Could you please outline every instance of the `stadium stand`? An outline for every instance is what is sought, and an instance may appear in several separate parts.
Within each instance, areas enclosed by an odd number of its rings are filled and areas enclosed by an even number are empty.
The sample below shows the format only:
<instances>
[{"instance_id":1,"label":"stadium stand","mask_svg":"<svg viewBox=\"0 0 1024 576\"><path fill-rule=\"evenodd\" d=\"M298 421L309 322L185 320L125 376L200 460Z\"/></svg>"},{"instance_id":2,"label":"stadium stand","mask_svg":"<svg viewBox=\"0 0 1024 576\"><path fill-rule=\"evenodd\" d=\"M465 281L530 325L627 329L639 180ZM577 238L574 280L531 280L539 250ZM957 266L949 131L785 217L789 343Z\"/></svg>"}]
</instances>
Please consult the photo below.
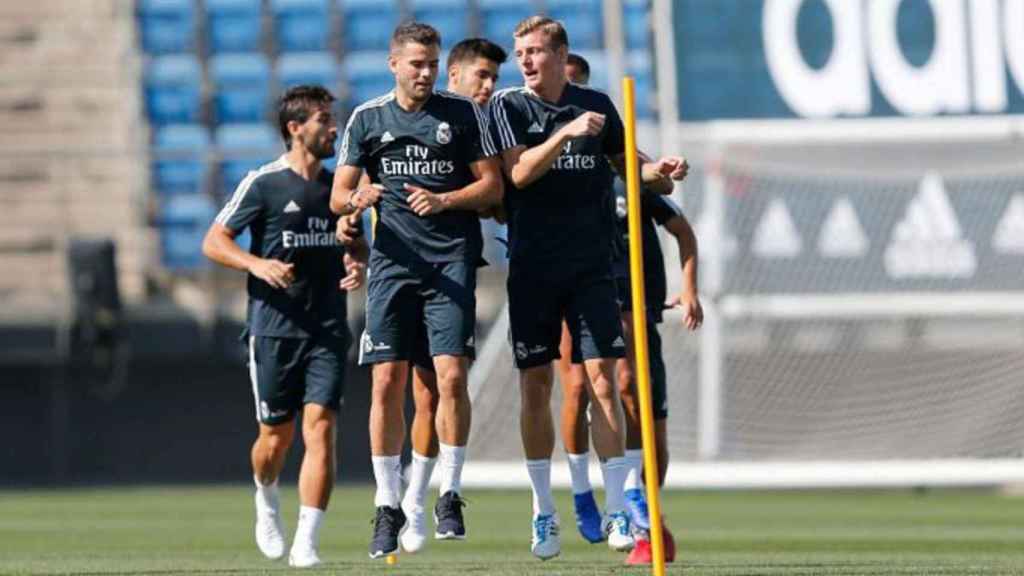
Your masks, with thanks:
<instances>
[{"instance_id":1,"label":"stadium stand","mask_svg":"<svg viewBox=\"0 0 1024 576\"><path fill-rule=\"evenodd\" d=\"M266 118L271 92L270 84L271 78L269 61L264 55L257 53L219 54L211 58L209 64L210 77L214 88L213 100L215 120L219 123L246 122L259 122Z\"/></svg>"},{"instance_id":2,"label":"stadium stand","mask_svg":"<svg viewBox=\"0 0 1024 576\"><path fill-rule=\"evenodd\" d=\"M208 47L211 53L251 52L261 50L263 41L263 15L261 9L261 3L250 0L205 0Z\"/></svg>"},{"instance_id":3,"label":"stadium stand","mask_svg":"<svg viewBox=\"0 0 1024 576\"><path fill-rule=\"evenodd\" d=\"M540 6L528 0L479 0L477 4L481 20L480 31L481 35L497 43L510 51L514 42L512 34L516 26L522 19L539 12Z\"/></svg>"},{"instance_id":4,"label":"stadium stand","mask_svg":"<svg viewBox=\"0 0 1024 576\"><path fill-rule=\"evenodd\" d=\"M204 269L208 264L200 249L204 235L215 214L215 206L207 195L194 193L174 196L167 198L162 202L158 224L160 228L160 241L163 266L173 271Z\"/></svg>"},{"instance_id":5,"label":"stadium stand","mask_svg":"<svg viewBox=\"0 0 1024 576\"><path fill-rule=\"evenodd\" d=\"M153 54L176 53L192 51L196 48L196 19L193 0L139 0L138 5L138 23L142 46L146 52Z\"/></svg>"},{"instance_id":6,"label":"stadium stand","mask_svg":"<svg viewBox=\"0 0 1024 576\"><path fill-rule=\"evenodd\" d=\"M649 50L651 43L651 32L649 0L623 0L623 25L627 50Z\"/></svg>"},{"instance_id":7,"label":"stadium stand","mask_svg":"<svg viewBox=\"0 0 1024 576\"><path fill-rule=\"evenodd\" d=\"M392 0L338 0L338 4L342 12L343 24L343 47L345 51L372 50L386 50L392 31L401 19L402 13L400 3Z\"/></svg>"},{"instance_id":8,"label":"stadium stand","mask_svg":"<svg viewBox=\"0 0 1024 576\"><path fill-rule=\"evenodd\" d=\"M270 8L273 15L275 36L277 49L281 52L307 52L328 50L331 32L329 6L327 0L271 0Z\"/></svg>"},{"instance_id":9,"label":"stadium stand","mask_svg":"<svg viewBox=\"0 0 1024 576\"><path fill-rule=\"evenodd\" d=\"M274 160L282 151L280 137L274 128L264 123L254 123L252 124L243 124L221 125L216 132L216 142L220 156L220 200L224 201L229 197L248 172Z\"/></svg>"},{"instance_id":10,"label":"stadium stand","mask_svg":"<svg viewBox=\"0 0 1024 576\"><path fill-rule=\"evenodd\" d=\"M456 42L469 36L469 17L471 13L465 0L408 0L412 10L413 19L430 23L440 32L444 46L451 46Z\"/></svg>"},{"instance_id":11,"label":"stadium stand","mask_svg":"<svg viewBox=\"0 0 1024 576\"><path fill-rule=\"evenodd\" d=\"M282 91L289 87L304 84L321 84L337 95L338 89L338 65L333 55L329 52L305 52L284 54L277 59L277 78Z\"/></svg>"},{"instance_id":12,"label":"stadium stand","mask_svg":"<svg viewBox=\"0 0 1024 576\"><path fill-rule=\"evenodd\" d=\"M195 56L188 54L153 57L145 68L144 92L147 111L150 121L156 124L195 122L199 120L201 105L202 70Z\"/></svg>"},{"instance_id":13,"label":"stadium stand","mask_svg":"<svg viewBox=\"0 0 1024 576\"><path fill-rule=\"evenodd\" d=\"M565 23L568 31L570 43L574 50L594 50L603 46L603 13L601 0L545 0L546 11L550 17Z\"/></svg>"},{"instance_id":14,"label":"stadium stand","mask_svg":"<svg viewBox=\"0 0 1024 576\"><path fill-rule=\"evenodd\" d=\"M211 147L209 132L204 126L197 124L177 124L156 128L153 146L153 161L151 165L151 179L156 192L160 196L166 196L189 193L205 192L209 169L208 155Z\"/></svg>"},{"instance_id":15,"label":"stadium stand","mask_svg":"<svg viewBox=\"0 0 1024 576\"><path fill-rule=\"evenodd\" d=\"M394 79L386 65L388 53L384 51L377 51L373 52L358 52L350 54L343 63L348 90L348 102L351 107L377 96L384 94L394 87Z\"/></svg>"}]
</instances>

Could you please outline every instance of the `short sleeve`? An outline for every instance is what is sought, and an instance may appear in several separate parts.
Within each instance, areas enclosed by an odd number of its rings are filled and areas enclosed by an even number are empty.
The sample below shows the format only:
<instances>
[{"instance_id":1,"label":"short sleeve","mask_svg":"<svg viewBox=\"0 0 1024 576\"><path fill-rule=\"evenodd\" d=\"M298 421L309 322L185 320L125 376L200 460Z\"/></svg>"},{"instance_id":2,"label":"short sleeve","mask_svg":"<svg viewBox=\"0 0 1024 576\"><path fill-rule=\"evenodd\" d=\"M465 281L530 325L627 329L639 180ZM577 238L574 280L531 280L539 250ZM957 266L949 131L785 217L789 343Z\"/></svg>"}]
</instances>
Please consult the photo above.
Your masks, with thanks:
<instances>
[{"instance_id":1,"label":"short sleeve","mask_svg":"<svg viewBox=\"0 0 1024 576\"><path fill-rule=\"evenodd\" d=\"M350 117L346 126L338 155L338 167L347 166L365 167L366 163L365 149L363 143L366 137L366 111L357 107Z\"/></svg>"},{"instance_id":2,"label":"short sleeve","mask_svg":"<svg viewBox=\"0 0 1024 576\"><path fill-rule=\"evenodd\" d=\"M236 189L234 193L218 215L215 221L234 232L239 233L249 226L263 212L263 200L256 172L249 172Z\"/></svg>"},{"instance_id":3,"label":"short sleeve","mask_svg":"<svg viewBox=\"0 0 1024 576\"><path fill-rule=\"evenodd\" d=\"M526 146L527 122L527 117L515 103L514 98L510 92L502 92L492 102L490 108L492 122L495 126L495 132L497 136L496 143L500 151L508 150L517 146Z\"/></svg>"},{"instance_id":4,"label":"short sleeve","mask_svg":"<svg viewBox=\"0 0 1024 576\"><path fill-rule=\"evenodd\" d=\"M658 194L649 193L645 193L643 197L642 204L643 212L645 217L653 218L657 224L663 226L674 217L681 216L683 213L681 209L676 203L666 196Z\"/></svg>"},{"instance_id":5,"label":"short sleeve","mask_svg":"<svg viewBox=\"0 0 1024 576\"><path fill-rule=\"evenodd\" d=\"M605 129L605 134L603 144L603 152L608 156L616 156L624 153L625 147L625 138L624 127L620 115L612 102L606 95L602 94L603 102L605 109L602 113L606 114Z\"/></svg>"},{"instance_id":6,"label":"short sleeve","mask_svg":"<svg viewBox=\"0 0 1024 576\"><path fill-rule=\"evenodd\" d=\"M496 156L498 152L493 139L488 117L475 102L471 101L466 102L471 110L471 117L467 119L467 134L471 143L469 162L474 162L486 158Z\"/></svg>"}]
</instances>

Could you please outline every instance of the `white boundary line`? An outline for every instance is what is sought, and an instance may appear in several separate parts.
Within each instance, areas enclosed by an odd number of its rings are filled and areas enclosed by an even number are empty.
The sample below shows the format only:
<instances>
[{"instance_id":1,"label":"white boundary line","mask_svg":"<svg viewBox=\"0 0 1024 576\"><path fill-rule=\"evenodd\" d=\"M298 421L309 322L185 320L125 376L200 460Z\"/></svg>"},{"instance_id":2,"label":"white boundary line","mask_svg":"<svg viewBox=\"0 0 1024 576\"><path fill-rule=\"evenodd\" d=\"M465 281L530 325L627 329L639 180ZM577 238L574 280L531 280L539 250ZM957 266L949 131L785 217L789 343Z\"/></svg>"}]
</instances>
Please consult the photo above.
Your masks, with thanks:
<instances>
[{"instance_id":1,"label":"white boundary line","mask_svg":"<svg viewBox=\"0 0 1024 576\"><path fill-rule=\"evenodd\" d=\"M788 489L811 488L866 488L994 486L1024 483L1024 459L934 459L928 460L828 461L725 462L670 463L666 488L707 489ZM524 488L530 485L525 462L507 462L467 461L462 476L462 485L475 488ZM571 485L567 463L557 460L552 467L552 486L565 489ZM592 464L590 472L591 481L596 486L603 486L599 467Z\"/></svg>"}]
</instances>

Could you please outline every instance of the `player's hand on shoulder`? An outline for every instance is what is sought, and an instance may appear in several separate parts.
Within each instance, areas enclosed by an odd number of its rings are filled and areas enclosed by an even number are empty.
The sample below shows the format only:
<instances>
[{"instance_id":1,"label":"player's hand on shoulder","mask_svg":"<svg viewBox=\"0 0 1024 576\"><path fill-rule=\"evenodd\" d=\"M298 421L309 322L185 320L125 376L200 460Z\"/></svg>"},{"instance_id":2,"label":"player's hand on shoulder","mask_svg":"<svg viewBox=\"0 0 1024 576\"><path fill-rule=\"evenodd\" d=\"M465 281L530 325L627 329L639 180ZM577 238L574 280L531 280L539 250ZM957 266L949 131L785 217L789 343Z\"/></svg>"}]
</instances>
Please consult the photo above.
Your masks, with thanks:
<instances>
[{"instance_id":1,"label":"player's hand on shoulder","mask_svg":"<svg viewBox=\"0 0 1024 576\"><path fill-rule=\"evenodd\" d=\"M604 126L606 118L604 114L589 111L582 114L566 125L562 128L563 134L569 138L573 138L596 135L600 133Z\"/></svg>"},{"instance_id":2,"label":"player's hand on shoulder","mask_svg":"<svg viewBox=\"0 0 1024 576\"><path fill-rule=\"evenodd\" d=\"M406 199L412 210L421 217L440 213L446 208L446 204L442 196L431 192L423 188L406 183L403 188L409 193Z\"/></svg>"},{"instance_id":3,"label":"player's hand on shoulder","mask_svg":"<svg viewBox=\"0 0 1024 576\"><path fill-rule=\"evenodd\" d=\"M350 245L363 235L362 226L362 215L360 211L352 214L339 217L336 227L336 238L344 245Z\"/></svg>"},{"instance_id":4,"label":"player's hand on shoulder","mask_svg":"<svg viewBox=\"0 0 1024 576\"><path fill-rule=\"evenodd\" d=\"M683 321L689 330L694 331L701 327L703 320L703 310L697 293L684 292L672 299L668 304L669 307L676 308L681 308L684 314Z\"/></svg>"},{"instance_id":5,"label":"player's hand on shoulder","mask_svg":"<svg viewBox=\"0 0 1024 576\"><path fill-rule=\"evenodd\" d=\"M365 281L366 275L366 263L357 259L347 253L342 257L346 272L346 276L339 281L339 289L349 291L355 290L362 286Z\"/></svg>"},{"instance_id":6,"label":"player's hand on shoulder","mask_svg":"<svg viewBox=\"0 0 1024 576\"><path fill-rule=\"evenodd\" d=\"M260 259L250 266L249 272L270 285L275 288L282 289L288 288L295 281L294 270L294 264L290 263L286 263L275 259Z\"/></svg>"},{"instance_id":7,"label":"player's hand on shoulder","mask_svg":"<svg viewBox=\"0 0 1024 576\"><path fill-rule=\"evenodd\" d=\"M655 162L655 168L659 174L677 181L683 180L689 172L689 165L685 158L680 156L668 156L661 158Z\"/></svg>"}]
</instances>

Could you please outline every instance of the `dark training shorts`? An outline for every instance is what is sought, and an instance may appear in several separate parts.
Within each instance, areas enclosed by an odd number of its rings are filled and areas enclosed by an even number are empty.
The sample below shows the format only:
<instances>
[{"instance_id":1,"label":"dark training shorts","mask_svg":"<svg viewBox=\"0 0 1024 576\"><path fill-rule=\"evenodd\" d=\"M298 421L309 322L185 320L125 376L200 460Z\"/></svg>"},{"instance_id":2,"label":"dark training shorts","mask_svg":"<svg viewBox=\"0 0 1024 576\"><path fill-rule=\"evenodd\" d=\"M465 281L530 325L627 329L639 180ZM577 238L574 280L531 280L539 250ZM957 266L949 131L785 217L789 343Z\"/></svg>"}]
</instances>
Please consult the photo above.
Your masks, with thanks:
<instances>
[{"instance_id":1,"label":"dark training shorts","mask_svg":"<svg viewBox=\"0 0 1024 576\"><path fill-rule=\"evenodd\" d=\"M666 420L668 415L667 380L666 369L662 352L662 343L657 323L648 317L647 326L651 391L653 414L654 420Z\"/></svg>"},{"instance_id":2,"label":"dark training shorts","mask_svg":"<svg viewBox=\"0 0 1024 576\"><path fill-rule=\"evenodd\" d=\"M419 365L426 363L423 350L431 357L442 355L473 357L476 314L475 288L477 268L475 264L460 261L407 266L396 263L385 257L371 259L366 310L366 327L360 341L360 365L392 361L412 361Z\"/></svg>"},{"instance_id":3,"label":"dark training shorts","mask_svg":"<svg viewBox=\"0 0 1024 576\"><path fill-rule=\"evenodd\" d=\"M343 392L347 343L346 339L322 338L286 338L249 336L249 368L256 408L256 419L263 424L275 425L290 421L305 404L312 403L334 410L338 409Z\"/></svg>"},{"instance_id":4,"label":"dark training shorts","mask_svg":"<svg viewBox=\"0 0 1024 576\"><path fill-rule=\"evenodd\" d=\"M610 271L599 268L584 270L512 266L508 280L510 334L517 368L524 369L543 365L559 357L559 347L562 318L566 320L572 339L573 363L598 358L620 358L625 356L625 343L623 338L615 283Z\"/></svg>"}]
</instances>

